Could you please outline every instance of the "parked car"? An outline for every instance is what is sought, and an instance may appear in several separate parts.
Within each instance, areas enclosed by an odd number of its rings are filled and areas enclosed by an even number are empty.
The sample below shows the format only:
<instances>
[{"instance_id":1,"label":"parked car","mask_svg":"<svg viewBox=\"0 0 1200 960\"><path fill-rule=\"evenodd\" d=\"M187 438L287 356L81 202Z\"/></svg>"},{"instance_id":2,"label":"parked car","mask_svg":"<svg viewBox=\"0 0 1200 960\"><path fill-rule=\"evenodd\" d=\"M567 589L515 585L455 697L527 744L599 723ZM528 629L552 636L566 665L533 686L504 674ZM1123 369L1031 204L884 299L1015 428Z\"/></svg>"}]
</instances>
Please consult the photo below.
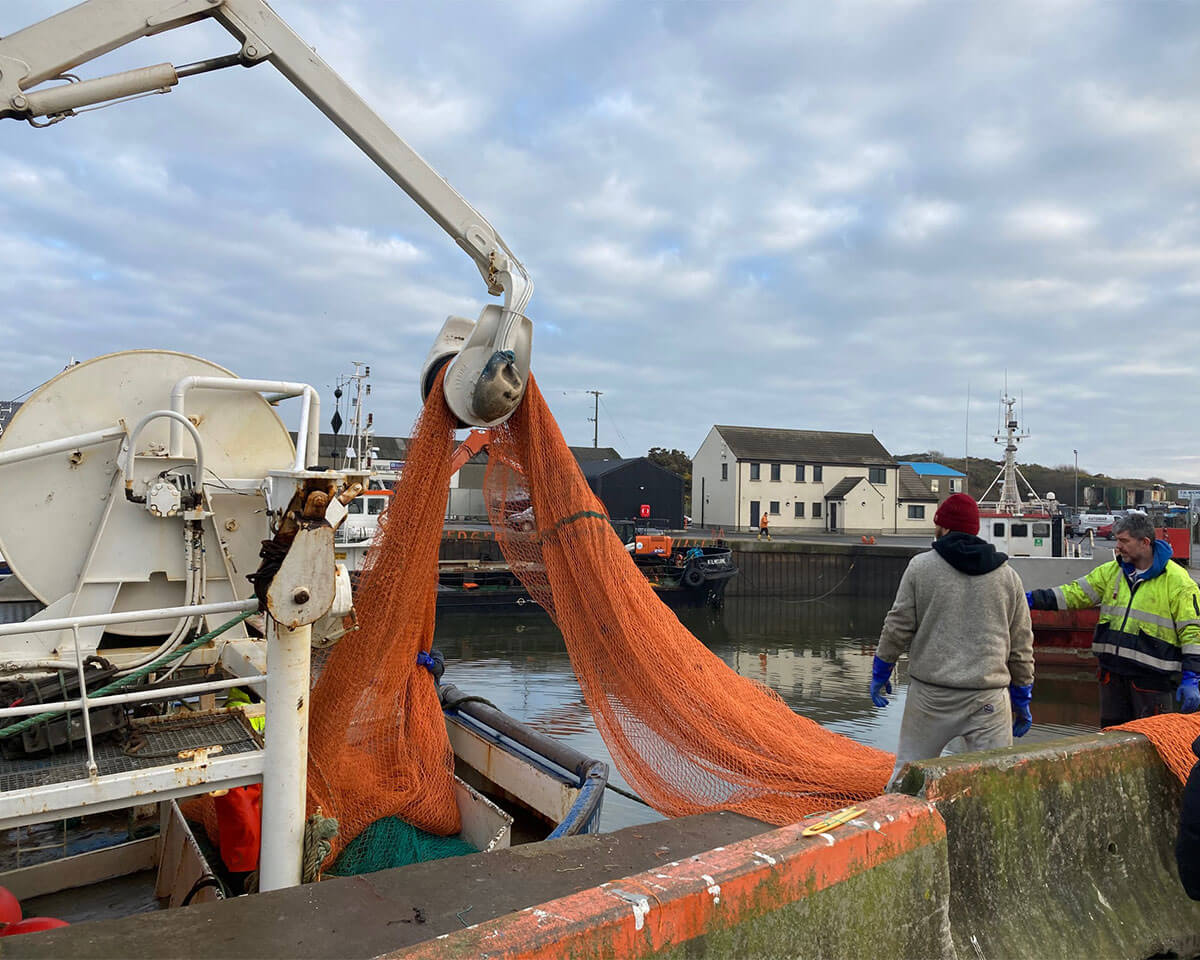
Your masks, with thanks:
<instances>
[{"instance_id":1,"label":"parked car","mask_svg":"<svg viewBox=\"0 0 1200 960\"><path fill-rule=\"evenodd\" d=\"M1113 528L1113 523L1110 523L1096 528L1095 534L1097 538L1106 539L1114 539Z\"/></svg>"}]
</instances>

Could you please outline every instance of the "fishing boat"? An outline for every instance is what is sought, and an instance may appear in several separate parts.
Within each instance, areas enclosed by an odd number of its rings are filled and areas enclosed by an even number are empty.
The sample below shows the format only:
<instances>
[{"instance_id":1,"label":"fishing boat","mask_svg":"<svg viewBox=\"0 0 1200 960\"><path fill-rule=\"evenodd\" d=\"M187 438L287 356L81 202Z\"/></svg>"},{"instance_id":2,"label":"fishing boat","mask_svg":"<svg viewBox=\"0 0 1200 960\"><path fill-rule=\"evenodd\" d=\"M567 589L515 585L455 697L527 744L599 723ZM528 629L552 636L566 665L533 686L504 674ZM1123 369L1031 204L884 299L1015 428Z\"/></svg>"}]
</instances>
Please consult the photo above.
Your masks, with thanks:
<instances>
[{"instance_id":1,"label":"fishing boat","mask_svg":"<svg viewBox=\"0 0 1200 960\"><path fill-rule=\"evenodd\" d=\"M310 648L318 660L345 630L353 609L349 572L334 560L334 525L344 522L365 474L303 469L320 411L315 391L305 384L243 379L200 358L167 351L129 351L79 363L36 390L0 438L0 476L10 494L0 506L0 542L18 580L44 609L20 622L0 624L0 827L7 834L0 848L1 882L31 910L74 921L220 899L242 890L210 838L185 816L188 798L263 782L261 890L287 886L296 830L304 810L272 785L302 785L308 721L269 725L264 704L308 701ZM447 731L456 759L456 794L466 843L480 852L598 830L608 767L444 683L439 687ZM279 543L279 531L319 490L340 491L319 518L301 519L267 590L267 614L261 617L252 581L262 541ZM295 446L264 393L300 397L302 426ZM323 598L328 610L317 617L309 595ZM100 388L114 381L125 385L120 393ZM52 505L38 491L56 491Z\"/></svg>"},{"instance_id":2,"label":"fishing boat","mask_svg":"<svg viewBox=\"0 0 1200 960\"><path fill-rule=\"evenodd\" d=\"M1004 444L1004 460L999 473L979 499L980 517L980 537L1011 557L1034 557L1049 558L1080 557L1084 555L1084 540L1071 541L1065 531L1065 520L1054 493L1049 491L1044 498L1037 494L1021 472L1016 462L1018 444L1031 436L1030 431L1021 428L1015 412L1016 399L1006 394L1001 399L1001 425L993 438L994 442ZM988 496L993 490L997 490L997 498L989 501ZM1021 493L1024 485L1028 499ZM1090 555L1090 539L1086 553Z\"/></svg>"},{"instance_id":3,"label":"fishing boat","mask_svg":"<svg viewBox=\"0 0 1200 960\"><path fill-rule=\"evenodd\" d=\"M726 586L738 572L731 549L722 544L681 547L660 546L672 538L659 536L652 538L665 553L633 553L634 562L663 602L674 609L707 607L719 610L723 605ZM484 559L440 560L437 610L450 613L531 614L542 609L506 561ZM651 538L643 537L631 544L644 543Z\"/></svg>"}]
</instances>

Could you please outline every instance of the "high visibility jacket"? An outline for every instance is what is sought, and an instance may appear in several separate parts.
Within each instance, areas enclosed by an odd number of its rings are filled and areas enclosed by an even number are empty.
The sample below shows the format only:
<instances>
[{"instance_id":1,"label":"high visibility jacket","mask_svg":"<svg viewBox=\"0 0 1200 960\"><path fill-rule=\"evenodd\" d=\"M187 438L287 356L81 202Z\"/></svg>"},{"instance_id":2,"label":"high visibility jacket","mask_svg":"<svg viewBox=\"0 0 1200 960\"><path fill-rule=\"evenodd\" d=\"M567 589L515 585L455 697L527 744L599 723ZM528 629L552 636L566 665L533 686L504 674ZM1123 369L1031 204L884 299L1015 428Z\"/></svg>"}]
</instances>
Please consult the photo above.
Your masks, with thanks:
<instances>
[{"instance_id":1,"label":"high visibility jacket","mask_svg":"<svg viewBox=\"0 0 1200 960\"><path fill-rule=\"evenodd\" d=\"M1155 541L1155 560L1150 569L1139 577L1131 566L1115 560L1094 569L1085 577L1052 590L1059 609L1077 609L1099 606L1100 614L1091 649L1103 667L1118 673L1161 677L1187 670L1200 673L1200 588L1183 567L1169 561L1171 549L1164 541Z\"/></svg>"}]
</instances>

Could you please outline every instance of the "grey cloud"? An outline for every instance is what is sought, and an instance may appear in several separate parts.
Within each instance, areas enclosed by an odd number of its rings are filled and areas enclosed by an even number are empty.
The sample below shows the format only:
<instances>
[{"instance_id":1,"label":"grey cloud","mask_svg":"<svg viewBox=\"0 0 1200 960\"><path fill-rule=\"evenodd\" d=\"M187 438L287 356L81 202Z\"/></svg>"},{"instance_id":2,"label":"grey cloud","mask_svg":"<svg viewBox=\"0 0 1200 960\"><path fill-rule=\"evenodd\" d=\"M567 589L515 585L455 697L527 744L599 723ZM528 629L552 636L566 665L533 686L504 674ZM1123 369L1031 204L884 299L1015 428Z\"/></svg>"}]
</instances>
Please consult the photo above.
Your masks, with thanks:
<instances>
[{"instance_id":1,"label":"grey cloud","mask_svg":"<svg viewBox=\"0 0 1200 960\"><path fill-rule=\"evenodd\" d=\"M714 421L875 431L890 449L961 448L967 379L972 383L972 453L984 456L1004 371L1024 394L1034 435L1023 455L1063 463L1077 447L1090 470L1195 474L1195 463L1175 458L1198 405L1188 390L1200 280L1198 9L1188 4L1083 3L623 4L604 2L424 5L277 0L276 9L495 225L535 277L535 369L572 442L591 441L579 388L604 389L600 440L636 454L655 444L694 450ZM385 178L268 66L188 80L175 92L38 131L0 125L0 255L18 268L0 276L9 349L0 369L13 394L74 356L150 344L194 350L239 372L330 382L354 359L372 359L379 428L404 433L416 413L416 371L433 331L448 312L472 315L486 299L474 266ZM214 55L232 47L219 29L149 39L106 59L106 69ZM0 14L0 34L58 9L59 0L9 0Z\"/></svg>"}]
</instances>

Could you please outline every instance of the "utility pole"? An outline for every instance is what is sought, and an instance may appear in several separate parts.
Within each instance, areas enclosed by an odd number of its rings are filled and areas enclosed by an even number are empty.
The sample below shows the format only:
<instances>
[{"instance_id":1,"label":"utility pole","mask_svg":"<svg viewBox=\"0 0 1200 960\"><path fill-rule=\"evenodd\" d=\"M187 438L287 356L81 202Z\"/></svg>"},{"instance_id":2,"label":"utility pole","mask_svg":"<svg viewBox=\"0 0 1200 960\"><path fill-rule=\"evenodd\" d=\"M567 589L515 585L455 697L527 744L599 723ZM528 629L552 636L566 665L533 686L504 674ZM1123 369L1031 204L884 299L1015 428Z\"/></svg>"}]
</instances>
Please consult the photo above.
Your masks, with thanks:
<instances>
[{"instance_id":1,"label":"utility pole","mask_svg":"<svg viewBox=\"0 0 1200 960\"><path fill-rule=\"evenodd\" d=\"M1079 502L1078 475L1078 450L1072 450L1075 458L1074 465L1074 482L1075 486L1074 505L1078 510Z\"/></svg>"},{"instance_id":2,"label":"utility pole","mask_svg":"<svg viewBox=\"0 0 1200 960\"><path fill-rule=\"evenodd\" d=\"M970 392L970 382L968 378L967 385L967 397L964 428L964 477L963 492L969 494L969 432Z\"/></svg>"},{"instance_id":3,"label":"utility pole","mask_svg":"<svg viewBox=\"0 0 1200 960\"><path fill-rule=\"evenodd\" d=\"M594 395L594 414L592 418L588 418L594 425L593 447L598 448L598 407L599 399L603 392L596 390L589 390L585 392Z\"/></svg>"}]
</instances>

